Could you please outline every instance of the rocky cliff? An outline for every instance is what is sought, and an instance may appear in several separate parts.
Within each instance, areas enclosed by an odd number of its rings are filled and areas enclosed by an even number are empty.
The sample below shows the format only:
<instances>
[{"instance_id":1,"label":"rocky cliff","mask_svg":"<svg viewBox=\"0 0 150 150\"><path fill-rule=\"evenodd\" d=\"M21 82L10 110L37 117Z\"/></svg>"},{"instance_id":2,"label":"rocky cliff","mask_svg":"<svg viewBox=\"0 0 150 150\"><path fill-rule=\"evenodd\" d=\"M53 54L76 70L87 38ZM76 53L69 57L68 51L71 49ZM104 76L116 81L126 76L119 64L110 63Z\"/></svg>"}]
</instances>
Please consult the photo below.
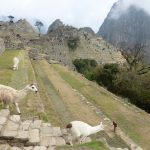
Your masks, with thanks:
<instances>
[{"instance_id":1,"label":"rocky cliff","mask_svg":"<svg viewBox=\"0 0 150 150\"><path fill-rule=\"evenodd\" d=\"M59 27L64 26L63 22L59 19L57 19L49 26L48 30L48 34L49 33L53 30L57 29Z\"/></svg>"},{"instance_id":2,"label":"rocky cliff","mask_svg":"<svg viewBox=\"0 0 150 150\"><path fill-rule=\"evenodd\" d=\"M104 22L100 28L97 34L98 36L102 36L105 40L113 44L114 46L124 48L132 47L136 44L140 44L141 43L145 45L145 49L148 56L150 56L150 49L149 51L150 45L150 15L147 13L142 9L136 6L132 5L125 9L126 10L120 9L123 8L123 2L124 1L120 0L118 2L114 4ZM145 58L150 62L150 59L148 58L149 59Z\"/></svg>"}]
</instances>

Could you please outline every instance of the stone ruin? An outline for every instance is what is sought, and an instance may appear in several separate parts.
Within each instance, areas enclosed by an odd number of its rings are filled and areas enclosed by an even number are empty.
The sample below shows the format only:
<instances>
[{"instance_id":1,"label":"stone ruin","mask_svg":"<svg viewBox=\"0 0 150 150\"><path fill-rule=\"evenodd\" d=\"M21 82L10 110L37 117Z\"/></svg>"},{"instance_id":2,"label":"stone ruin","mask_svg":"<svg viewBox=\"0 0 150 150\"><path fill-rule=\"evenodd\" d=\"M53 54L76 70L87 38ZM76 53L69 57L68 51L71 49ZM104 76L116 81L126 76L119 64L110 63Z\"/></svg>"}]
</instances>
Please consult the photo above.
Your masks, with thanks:
<instances>
[{"instance_id":1,"label":"stone ruin","mask_svg":"<svg viewBox=\"0 0 150 150\"><path fill-rule=\"evenodd\" d=\"M36 119L28 120L21 120L21 116L19 115L10 115L10 113L8 109L2 109L0 112L0 150L54 150L56 146L66 145L67 141L68 142L66 137L67 133L68 132L64 129L59 128L61 127L54 127L49 123L45 123L41 120Z\"/></svg>"}]
</instances>

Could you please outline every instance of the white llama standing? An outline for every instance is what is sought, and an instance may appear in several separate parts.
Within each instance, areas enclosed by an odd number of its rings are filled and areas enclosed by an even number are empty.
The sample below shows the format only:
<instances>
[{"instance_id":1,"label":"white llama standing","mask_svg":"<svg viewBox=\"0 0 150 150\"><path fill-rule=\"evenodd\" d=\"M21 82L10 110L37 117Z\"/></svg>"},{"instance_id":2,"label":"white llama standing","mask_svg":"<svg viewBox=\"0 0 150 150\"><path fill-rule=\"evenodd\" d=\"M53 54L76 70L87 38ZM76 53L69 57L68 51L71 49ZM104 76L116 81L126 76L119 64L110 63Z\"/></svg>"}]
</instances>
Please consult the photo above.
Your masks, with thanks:
<instances>
[{"instance_id":1,"label":"white llama standing","mask_svg":"<svg viewBox=\"0 0 150 150\"><path fill-rule=\"evenodd\" d=\"M19 62L19 58L18 57L14 57L13 60L13 70L18 70Z\"/></svg>"},{"instance_id":2,"label":"white llama standing","mask_svg":"<svg viewBox=\"0 0 150 150\"><path fill-rule=\"evenodd\" d=\"M81 143L86 139L86 137L92 134L94 134L100 131L104 130L104 125L103 127L102 121L99 125L95 126L92 126L84 122L80 121L73 121L69 123L66 127L72 135L75 140L79 140L80 144ZM72 146L72 142L71 140L71 144Z\"/></svg>"},{"instance_id":3,"label":"white llama standing","mask_svg":"<svg viewBox=\"0 0 150 150\"><path fill-rule=\"evenodd\" d=\"M26 86L22 89L21 90L17 90L11 87L3 85L0 84L0 101L4 103L7 107L8 109L10 104L15 104L17 111L20 114L21 113L18 105L18 102L26 96L29 91L32 91L37 93L37 91L38 91L36 86L34 84L30 84Z\"/></svg>"}]
</instances>

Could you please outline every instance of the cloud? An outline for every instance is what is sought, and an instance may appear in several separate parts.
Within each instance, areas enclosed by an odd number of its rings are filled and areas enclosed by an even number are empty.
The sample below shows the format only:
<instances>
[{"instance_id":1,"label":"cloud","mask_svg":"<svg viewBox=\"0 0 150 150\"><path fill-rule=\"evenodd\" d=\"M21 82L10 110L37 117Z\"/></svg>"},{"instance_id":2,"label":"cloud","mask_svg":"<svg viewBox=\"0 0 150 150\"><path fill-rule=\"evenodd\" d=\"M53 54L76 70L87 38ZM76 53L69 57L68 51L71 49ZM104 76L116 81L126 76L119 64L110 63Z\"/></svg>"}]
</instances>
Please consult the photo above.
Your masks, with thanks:
<instances>
[{"instance_id":1,"label":"cloud","mask_svg":"<svg viewBox=\"0 0 150 150\"><path fill-rule=\"evenodd\" d=\"M80 27L88 26L93 28L97 32L100 26L103 22L109 11L114 2L118 1L116 0L4 0L6 1L1 0L1 4L0 15L6 15L4 16L12 15L16 17L18 19L22 18L26 18L32 22L33 25L35 20L41 20L45 25L45 27L48 27L54 20L59 18L60 19L66 24L72 25L79 28Z\"/></svg>"},{"instance_id":2,"label":"cloud","mask_svg":"<svg viewBox=\"0 0 150 150\"><path fill-rule=\"evenodd\" d=\"M133 5L134 6L138 7L136 8L144 9L146 13L147 12L150 16L150 1L148 0L119 0L117 3L116 9L113 10L111 15L110 17L114 19L118 19L120 15L121 15L127 12L128 8Z\"/></svg>"}]
</instances>

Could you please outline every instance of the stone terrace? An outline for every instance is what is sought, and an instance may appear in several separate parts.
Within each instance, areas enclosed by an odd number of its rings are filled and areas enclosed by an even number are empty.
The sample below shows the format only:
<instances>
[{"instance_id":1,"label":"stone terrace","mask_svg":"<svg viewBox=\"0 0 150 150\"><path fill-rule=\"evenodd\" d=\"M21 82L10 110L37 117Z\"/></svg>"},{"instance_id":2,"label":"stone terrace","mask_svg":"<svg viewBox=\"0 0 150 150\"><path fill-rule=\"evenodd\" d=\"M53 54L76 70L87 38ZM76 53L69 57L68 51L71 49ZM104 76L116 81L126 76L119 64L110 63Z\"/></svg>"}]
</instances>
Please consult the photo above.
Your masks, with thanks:
<instances>
[{"instance_id":1,"label":"stone terrace","mask_svg":"<svg viewBox=\"0 0 150 150\"><path fill-rule=\"evenodd\" d=\"M10 115L10 113L8 109L2 109L0 112L0 150L51 150L55 149L56 146L65 145L67 141L65 140L66 138L64 137L68 134L67 133L65 129L60 129L60 127L52 127L50 123L45 123L41 120L28 120L22 121L20 117L20 115Z\"/></svg>"}]
</instances>

